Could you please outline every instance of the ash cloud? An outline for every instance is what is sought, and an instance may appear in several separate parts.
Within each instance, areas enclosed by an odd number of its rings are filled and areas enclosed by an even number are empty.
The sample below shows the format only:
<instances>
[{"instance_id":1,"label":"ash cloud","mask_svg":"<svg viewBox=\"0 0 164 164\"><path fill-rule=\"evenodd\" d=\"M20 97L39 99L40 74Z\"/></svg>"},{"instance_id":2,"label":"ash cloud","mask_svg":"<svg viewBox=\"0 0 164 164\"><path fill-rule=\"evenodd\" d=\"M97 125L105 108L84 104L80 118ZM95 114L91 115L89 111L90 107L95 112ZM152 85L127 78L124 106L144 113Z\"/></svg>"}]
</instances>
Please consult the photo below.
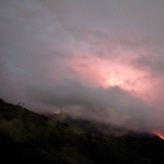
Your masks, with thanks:
<instances>
[{"instance_id":1,"label":"ash cloud","mask_svg":"<svg viewBox=\"0 0 164 164\"><path fill-rule=\"evenodd\" d=\"M159 0L139 1L133 0L100 0L81 1L79 0L26 0L22 1L16 0L0 0L0 78L1 82L0 89L0 96L7 101L14 102L25 102L25 105L33 110L44 112L58 110L61 105L64 110L77 116L86 117L115 124L126 127L150 131L156 129L163 131L162 127L164 118L163 105L163 86L164 78L163 73L164 69L163 57L164 49L163 45L164 41L163 33L164 25L163 17L164 13L164 0ZM137 90L127 90L121 86L110 86L104 89L100 83L113 71L121 73L113 67L114 64L123 65L127 68L135 70L134 75L138 70L146 76L133 79L130 83L134 85L143 81L143 85L150 86L144 93L145 97L150 100L150 104L142 98L142 95L136 94Z\"/></svg>"},{"instance_id":2,"label":"ash cloud","mask_svg":"<svg viewBox=\"0 0 164 164\"><path fill-rule=\"evenodd\" d=\"M41 103L42 105L46 105L50 107L50 112L55 111L66 113L78 118L84 118L98 121L102 122L127 129L141 131L151 132L155 129L164 130L162 126L159 125L163 122L161 116L159 116L157 111L152 108L142 101L142 100L126 91L118 87L117 86L105 89L101 87L89 87L83 84L73 81L67 80L59 84L53 85L48 88L46 86L41 88L39 87L33 87L29 88L29 95L31 95L31 99ZM157 117L159 122L157 124Z\"/></svg>"}]
</instances>

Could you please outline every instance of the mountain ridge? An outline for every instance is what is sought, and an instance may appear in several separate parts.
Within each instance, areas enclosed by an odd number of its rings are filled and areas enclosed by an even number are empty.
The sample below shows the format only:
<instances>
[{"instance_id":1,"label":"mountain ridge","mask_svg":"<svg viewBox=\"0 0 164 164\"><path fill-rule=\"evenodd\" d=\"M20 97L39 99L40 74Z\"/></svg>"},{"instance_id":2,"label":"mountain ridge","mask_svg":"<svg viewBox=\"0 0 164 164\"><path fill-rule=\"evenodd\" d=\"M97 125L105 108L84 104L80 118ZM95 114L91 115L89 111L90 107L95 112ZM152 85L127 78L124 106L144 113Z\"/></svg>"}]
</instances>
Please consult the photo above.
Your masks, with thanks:
<instances>
[{"instance_id":1,"label":"mountain ridge","mask_svg":"<svg viewBox=\"0 0 164 164\"><path fill-rule=\"evenodd\" d=\"M5 163L13 162L34 163L102 163L124 164L125 163L160 163L160 159L162 159L163 155L164 142L157 137L154 137L137 139L128 136L124 137L113 137L103 136L87 132L82 129L72 126L67 123L56 120L56 121L42 114L43 115L38 114L27 109L19 105L14 105L0 100L0 142L1 146L0 151L0 158L5 161ZM158 156L153 155L154 150L158 150ZM151 153L145 153L145 150L149 150ZM152 147L155 146L155 149Z\"/></svg>"}]
</instances>

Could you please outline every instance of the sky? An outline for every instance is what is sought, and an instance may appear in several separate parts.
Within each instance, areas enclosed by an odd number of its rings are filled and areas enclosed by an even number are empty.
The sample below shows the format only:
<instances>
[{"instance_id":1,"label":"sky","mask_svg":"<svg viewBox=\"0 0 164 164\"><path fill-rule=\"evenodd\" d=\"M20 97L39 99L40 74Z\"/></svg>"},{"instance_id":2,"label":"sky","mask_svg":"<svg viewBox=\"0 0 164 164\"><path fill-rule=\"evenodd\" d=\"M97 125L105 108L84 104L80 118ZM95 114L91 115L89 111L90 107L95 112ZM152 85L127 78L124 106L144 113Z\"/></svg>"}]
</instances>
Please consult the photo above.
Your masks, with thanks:
<instances>
[{"instance_id":1,"label":"sky","mask_svg":"<svg viewBox=\"0 0 164 164\"><path fill-rule=\"evenodd\" d=\"M0 79L1 83L0 88L0 97L6 101L13 103L22 103L33 111L45 113L52 112L64 112L70 114L75 117L81 117L96 120L131 129L146 131L156 131L164 133L164 103L163 99L164 95L164 26L164 0L158 0L82 0L12 0L0 0Z\"/></svg>"}]
</instances>

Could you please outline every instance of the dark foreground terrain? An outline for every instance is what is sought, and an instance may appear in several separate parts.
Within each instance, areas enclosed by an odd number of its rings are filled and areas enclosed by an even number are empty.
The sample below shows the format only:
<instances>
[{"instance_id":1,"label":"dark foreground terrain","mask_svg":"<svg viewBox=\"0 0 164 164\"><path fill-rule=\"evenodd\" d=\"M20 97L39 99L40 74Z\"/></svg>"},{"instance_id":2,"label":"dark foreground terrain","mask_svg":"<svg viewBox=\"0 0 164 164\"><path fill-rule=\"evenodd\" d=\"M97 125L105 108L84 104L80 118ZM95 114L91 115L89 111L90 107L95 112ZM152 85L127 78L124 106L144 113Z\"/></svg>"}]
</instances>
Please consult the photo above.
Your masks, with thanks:
<instances>
[{"instance_id":1,"label":"dark foreground terrain","mask_svg":"<svg viewBox=\"0 0 164 164\"><path fill-rule=\"evenodd\" d=\"M103 164L126 164L130 163L135 164L147 164L151 163L158 164L164 164L164 141L156 136L143 135L139 137L134 135L128 135L120 137L110 137L106 135L102 135L93 133L88 131L87 132L76 127L60 121L55 120L44 115L40 115L32 112L24 108L19 105L13 105L0 100L0 155L1 163L31 163L29 164L37 163L56 164L61 163L76 164L87 164L92 163Z\"/></svg>"}]
</instances>

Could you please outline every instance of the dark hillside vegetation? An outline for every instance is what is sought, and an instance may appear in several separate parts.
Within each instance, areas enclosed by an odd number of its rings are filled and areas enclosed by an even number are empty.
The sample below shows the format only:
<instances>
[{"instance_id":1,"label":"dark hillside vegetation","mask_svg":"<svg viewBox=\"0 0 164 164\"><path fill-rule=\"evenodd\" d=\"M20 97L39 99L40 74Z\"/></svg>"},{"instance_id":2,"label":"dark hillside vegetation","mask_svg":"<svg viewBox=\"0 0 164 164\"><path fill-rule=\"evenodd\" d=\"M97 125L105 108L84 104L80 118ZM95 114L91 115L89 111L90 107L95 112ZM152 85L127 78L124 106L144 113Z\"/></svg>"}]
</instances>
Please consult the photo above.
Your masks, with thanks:
<instances>
[{"instance_id":1,"label":"dark hillside vegetation","mask_svg":"<svg viewBox=\"0 0 164 164\"><path fill-rule=\"evenodd\" d=\"M53 120L44 115L40 115L28 110L24 108L19 105L15 105L7 103L0 99L0 158L3 163L18 163L16 162L25 163L44 163L49 164L64 163L73 164L75 163L80 164L99 163L103 164L107 163L118 164L130 163L137 164L156 163L160 163L160 159L164 157L164 141L152 136L148 139L141 139L129 137L110 137L98 135L92 133L86 132L80 129L63 122ZM157 151L158 155L155 154Z\"/></svg>"}]
</instances>

